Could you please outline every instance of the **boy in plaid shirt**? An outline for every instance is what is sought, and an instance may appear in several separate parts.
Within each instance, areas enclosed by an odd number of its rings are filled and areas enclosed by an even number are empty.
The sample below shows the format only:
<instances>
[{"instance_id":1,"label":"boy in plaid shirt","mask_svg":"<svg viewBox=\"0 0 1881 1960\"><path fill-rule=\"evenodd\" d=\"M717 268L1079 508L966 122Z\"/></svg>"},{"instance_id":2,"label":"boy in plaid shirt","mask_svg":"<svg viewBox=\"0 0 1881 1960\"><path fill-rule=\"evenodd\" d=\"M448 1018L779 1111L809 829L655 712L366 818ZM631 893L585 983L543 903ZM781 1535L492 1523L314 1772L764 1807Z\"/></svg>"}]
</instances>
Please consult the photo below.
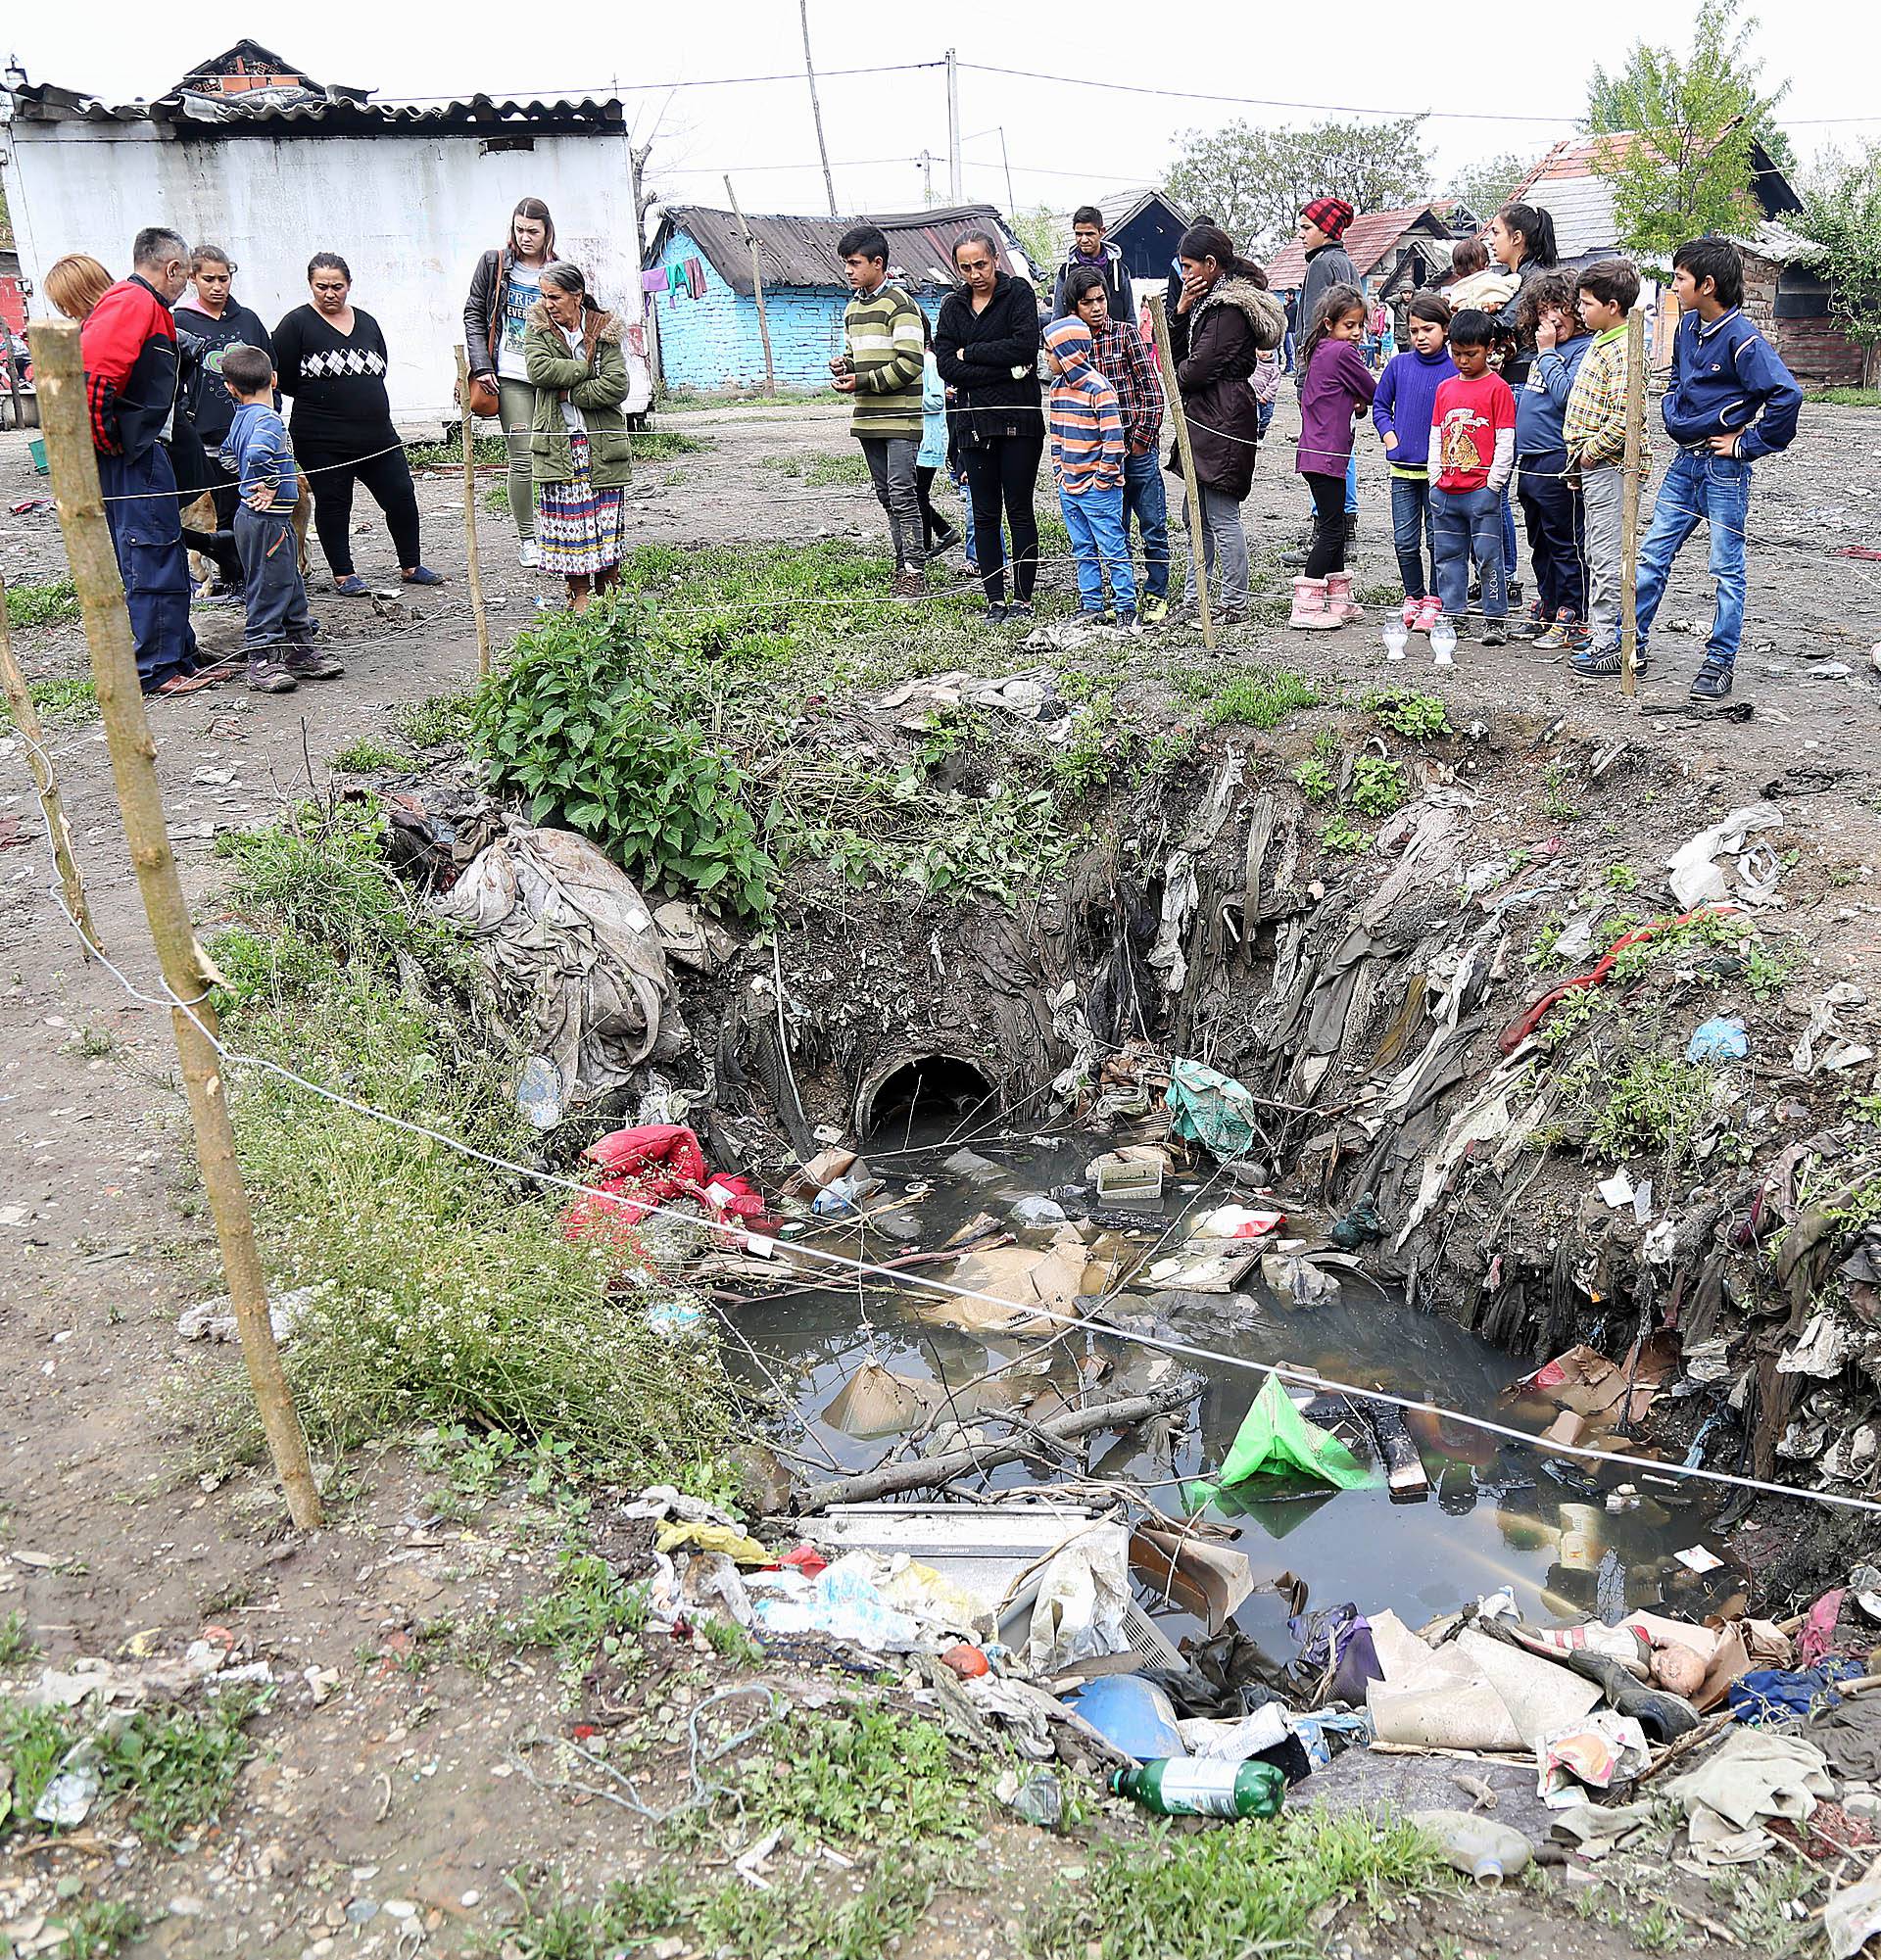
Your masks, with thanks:
<instances>
[{"instance_id":1,"label":"boy in plaid shirt","mask_svg":"<svg viewBox=\"0 0 1881 1960\"><path fill-rule=\"evenodd\" d=\"M1112 320L1102 272L1096 267L1074 267L1065 276L1065 302L1091 331L1094 349L1092 363L1115 391L1125 429L1123 517L1126 542L1133 514L1141 537L1144 559L1144 589L1137 614L1144 624L1157 624L1167 616L1170 567L1166 491L1157 451L1165 405L1163 389L1147 348L1133 322Z\"/></svg>"},{"instance_id":2,"label":"boy in plaid shirt","mask_svg":"<svg viewBox=\"0 0 1881 1960\"><path fill-rule=\"evenodd\" d=\"M1564 419L1564 440L1570 474L1578 473L1583 502L1588 623L1592 645L1572 657L1571 670L1585 678L1608 677L1620 672L1619 611L1627 364L1626 321L1641 289L1638 271L1629 262L1616 259L1597 263L1578 275L1578 311L1594 340L1577 372Z\"/></svg>"}]
</instances>

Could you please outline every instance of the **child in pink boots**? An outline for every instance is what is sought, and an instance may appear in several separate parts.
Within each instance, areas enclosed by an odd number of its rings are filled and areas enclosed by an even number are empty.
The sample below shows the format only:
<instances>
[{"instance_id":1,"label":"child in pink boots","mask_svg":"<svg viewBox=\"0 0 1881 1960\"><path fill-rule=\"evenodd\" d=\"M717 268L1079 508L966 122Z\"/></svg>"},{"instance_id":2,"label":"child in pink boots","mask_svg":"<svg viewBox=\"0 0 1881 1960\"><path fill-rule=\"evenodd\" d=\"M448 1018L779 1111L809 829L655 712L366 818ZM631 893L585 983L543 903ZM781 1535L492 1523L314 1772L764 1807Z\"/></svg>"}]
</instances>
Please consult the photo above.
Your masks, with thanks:
<instances>
[{"instance_id":1,"label":"child in pink boots","mask_svg":"<svg viewBox=\"0 0 1881 1960\"><path fill-rule=\"evenodd\" d=\"M1314 535L1303 574L1294 580L1291 628L1327 630L1364 616L1352 596L1352 580L1344 565L1348 527L1345 508L1346 472L1354 448L1353 422L1373 402L1377 385L1359 349L1367 321L1367 305L1357 288L1341 284L1326 291L1299 355L1301 426L1295 468L1307 481L1315 505Z\"/></svg>"}]
</instances>

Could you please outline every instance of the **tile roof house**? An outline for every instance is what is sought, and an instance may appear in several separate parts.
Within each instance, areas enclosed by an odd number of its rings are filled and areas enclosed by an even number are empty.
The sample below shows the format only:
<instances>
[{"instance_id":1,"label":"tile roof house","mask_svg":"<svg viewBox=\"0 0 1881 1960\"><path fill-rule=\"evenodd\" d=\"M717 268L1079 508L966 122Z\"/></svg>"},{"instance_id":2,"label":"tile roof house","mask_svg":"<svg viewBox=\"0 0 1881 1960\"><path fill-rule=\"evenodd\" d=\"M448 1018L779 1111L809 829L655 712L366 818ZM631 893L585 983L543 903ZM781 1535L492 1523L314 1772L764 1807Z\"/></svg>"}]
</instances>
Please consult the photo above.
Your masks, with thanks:
<instances>
[{"instance_id":1,"label":"tile roof house","mask_svg":"<svg viewBox=\"0 0 1881 1960\"><path fill-rule=\"evenodd\" d=\"M779 388L808 390L828 387L830 359L842 349L844 310L849 296L836 244L851 222L873 221L889 236L891 271L934 313L940 297L952 288L951 246L968 228L984 228L999 241L1001 269L1026 277L1029 269L1010 228L991 205L971 205L907 214L842 219L782 215L747 215L757 247L775 372ZM765 365L753 288L751 255L739 221L729 210L689 205L666 206L653 238L646 281L656 318L662 375L667 387L713 391L763 386Z\"/></svg>"},{"instance_id":2,"label":"tile roof house","mask_svg":"<svg viewBox=\"0 0 1881 1960\"><path fill-rule=\"evenodd\" d=\"M1814 248L1782 221L1803 212L1803 202L1763 145L1753 142L1751 194L1762 215L1760 224L1734 239L1745 254L1747 309L1799 378L1809 385L1858 385L1863 377L1863 352L1831 320L1828 283L1809 263ZM1603 142L1639 140L1625 133L1618 137L1578 137L1557 144L1520 182L1508 201L1524 202L1548 212L1554 219L1558 252L1563 265L1581 266L1619 253L1614 188L1596 169ZM1662 335L1656 357L1659 365L1669 360L1669 342Z\"/></svg>"}]
</instances>

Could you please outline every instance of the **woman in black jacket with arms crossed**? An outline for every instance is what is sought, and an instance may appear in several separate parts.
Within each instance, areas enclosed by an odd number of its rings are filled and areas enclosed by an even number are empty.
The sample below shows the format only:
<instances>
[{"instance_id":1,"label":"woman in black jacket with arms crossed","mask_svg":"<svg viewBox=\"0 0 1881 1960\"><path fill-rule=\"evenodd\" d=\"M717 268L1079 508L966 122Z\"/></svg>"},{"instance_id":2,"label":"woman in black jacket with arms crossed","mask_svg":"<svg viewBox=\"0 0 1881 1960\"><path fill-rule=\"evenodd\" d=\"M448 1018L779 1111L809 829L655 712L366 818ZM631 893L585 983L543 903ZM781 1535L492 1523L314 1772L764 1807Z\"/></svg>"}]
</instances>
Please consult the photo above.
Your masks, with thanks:
<instances>
[{"instance_id":1,"label":"woman in black jacket with arms crossed","mask_svg":"<svg viewBox=\"0 0 1881 1960\"><path fill-rule=\"evenodd\" d=\"M953 246L954 264L962 282L942 303L933 345L941 379L955 392L954 423L969 481L980 568L991 620L1031 618L1039 546L1033 495L1046 433L1037 369L1040 336L1037 297L1031 285L998 269L998 247L988 232L976 229L965 232ZM1005 603L1005 566L1000 557L1002 506L1011 542L1013 604Z\"/></svg>"}]
</instances>

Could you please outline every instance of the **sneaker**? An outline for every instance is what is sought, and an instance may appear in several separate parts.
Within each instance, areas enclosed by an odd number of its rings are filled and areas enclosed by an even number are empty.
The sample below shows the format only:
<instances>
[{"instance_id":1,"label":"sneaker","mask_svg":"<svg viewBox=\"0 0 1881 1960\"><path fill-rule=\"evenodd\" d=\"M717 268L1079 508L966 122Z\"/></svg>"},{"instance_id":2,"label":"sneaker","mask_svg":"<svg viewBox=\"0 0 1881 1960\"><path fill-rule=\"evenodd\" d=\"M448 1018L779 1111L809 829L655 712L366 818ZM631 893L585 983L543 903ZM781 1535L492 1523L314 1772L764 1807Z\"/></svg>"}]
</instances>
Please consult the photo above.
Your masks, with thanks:
<instances>
[{"instance_id":1,"label":"sneaker","mask_svg":"<svg viewBox=\"0 0 1881 1960\"><path fill-rule=\"evenodd\" d=\"M404 583L424 587L439 586L446 582L443 575L420 563L409 570L402 571L401 576Z\"/></svg>"},{"instance_id":2,"label":"sneaker","mask_svg":"<svg viewBox=\"0 0 1881 1960\"><path fill-rule=\"evenodd\" d=\"M966 575L971 578L976 578L980 576L980 568L975 560L969 556L964 562L963 569Z\"/></svg>"},{"instance_id":3,"label":"sneaker","mask_svg":"<svg viewBox=\"0 0 1881 1960\"><path fill-rule=\"evenodd\" d=\"M541 557L538 546L532 537L519 541L518 562L521 568L531 570L540 569Z\"/></svg>"},{"instance_id":4,"label":"sneaker","mask_svg":"<svg viewBox=\"0 0 1881 1960\"><path fill-rule=\"evenodd\" d=\"M985 616L989 624L1002 625L1007 621L1009 614L1009 607L1004 601L989 601L987 606Z\"/></svg>"},{"instance_id":5,"label":"sneaker","mask_svg":"<svg viewBox=\"0 0 1881 1960\"><path fill-rule=\"evenodd\" d=\"M1730 695L1733 683L1733 664L1707 656L1690 688L1690 698L1701 701L1721 701Z\"/></svg>"},{"instance_id":6,"label":"sneaker","mask_svg":"<svg viewBox=\"0 0 1881 1960\"><path fill-rule=\"evenodd\" d=\"M334 591L341 596L351 598L369 597L370 590L365 581L353 572L334 580Z\"/></svg>"},{"instance_id":7,"label":"sneaker","mask_svg":"<svg viewBox=\"0 0 1881 1960\"><path fill-rule=\"evenodd\" d=\"M1521 602L1523 591L1522 581L1511 575L1505 582L1508 603L1512 610Z\"/></svg>"},{"instance_id":8,"label":"sneaker","mask_svg":"<svg viewBox=\"0 0 1881 1960\"><path fill-rule=\"evenodd\" d=\"M927 549L924 554L924 563L933 563L942 558L963 542L961 534L949 528Z\"/></svg>"},{"instance_id":9,"label":"sneaker","mask_svg":"<svg viewBox=\"0 0 1881 1960\"><path fill-rule=\"evenodd\" d=\"M1526 611L1510 622L1510 631L1512 638L1528 641L1538 640L1550 624L1543 619L1539 599L1530 603Z\"/></svg>"},{"instance_id":10,"label":"sneaker","mask_svg":"<svg viewBox=\"0 0 1881 1960\"><path fill-rule=\"evenodd\" d=\"M1508 645L1510 639L1509 625L1506 617L1490 617L1485 619L1481 636L1481 644L1487 647Z\"/></svg>"},{"instance_id":11,"label":"sneaker","mask_svg":"<svg viewBox=\"0 0 1881 1960\"><path fill-rule=\"evenodd\" d=\"M344 663L305 643L290 645L281 664L296 680L337 678L344 674Z\"/></svg>"},{"instance_id":12,"label":"sneaker","mask_svg":"<svg viewBox=\"0 0 1881 1960\"><path fill-rule=\"evenodd\" d=\"M247 668L247 685L250 691L275 694L296 691L297 683L295 676L281 663L271 658L258 655L249 660Z\"/></svg>"},{"instance_id":13,"label":"sneaker","mask_svg":"<svg viewBox=\"0 0 1881 1960\"><path fill-rule=\"evenodd\" d=\"M1467 590L1467 600L1471 605L1479 603L1481 596L1481 582L1480 575L1472 571Z\"/></svg>"},{"instance_id":14,"label":"sneaker","mask_svg":"<svg viewBox=\"0 0 1881 1960\"><path fill-rule=\"evenodd\" d=\"M1007 607L1006 614L1008 621L1030 623L1035 619L1035 605L1031 599L1015 599Z\"/></svg>"},{"instance_id":15,"label":"sneaker","mask_svg":"<svg viewBox=\"0 0 1881 1960\"><path fill-rule=\"evenodd\" d=\"M1418 620L1424 601L1423 598L1407 595L1403 601L1401 612L1402 622L1407 631L1417 630Z\"/></svg>"},{"instance_id":16,"label":"sneaker","mask_svg":"<svg viewBox=\"0 0 1881 1960\"><path fill-rule=\"evenodd\" d=\"M919 568L910 563L898 568L893 579L892 594L895 598L906 599L925 598L927 591L925 575Z\"/></svg>"},{"instance_id":17,"label":"sneaker","mask_svg":"<svg viewBox=\"0 0 1881 1960\"><path fill-rule=\"evenodd\" d=\"M1249 613L1245 608L1226 608L1215 616L1217 624L1227 627L1239 627L1248 623Z\"/></svg>"},{"instance_id":18,"label":"sneaker","mask_svg":"<svg viewBox=\"0 0 1881 1960\"><path fill-rule=\"evenodd\" d=\"M1575 654L1569 664L1570 671L1583 678L1616 678L1623 670L1623 656L1617 642L1597 647L1591 646ZM1643 676L1649 667L1643 648L1636 657L1635 673Z\"/></svg>"},{"instance_id":19,"label":"sneaker","mask_svg":"<svg viewBox=\"0 0 1881 1960\"><path fill-rule=\"evenodd\" d=\"M1169 617L1170 603L1167 598L1158 596L1145 599L1139 609L1139 620L1145 626L1159 626Z\"/></svg>"},{"instance_id":20,"label":"sneaker","mask_svg":"<svg viewBox=\"0 0 1881 1960\"><path fill-rule=\"evenodd\" d=\"M1562 628L1561 646L1569 653L1577 653L1585 650L1592 645L1591 630L1584 622L1570 621Z\"/></svg>"},{"instance_id":21,"label":"sneaker","mask_svg":"<svg viewBox=\"0 0 1881 1960\"><path fill-rule=\"evenodd\" d=\"M1110 630L1119 637L1140 637L1142 629L1138 614L1133 611L1124 611L1118 614L1114 625Z\"/></svg>"},{"instance_id":22,"label":"sneaker","mask_svg":"<svg viewBox=\"0 0 1881 1960\"><path fill-rule=\"evenodd\" d=\"M1534 636L1533 644L1538 650L1553 650L1563 647L1567 643L1567 636L1572 630L1574 623L1573 615L1568 608L1561 608L1553 620L1538 628Z\"/></svg>"}]
</instances>

